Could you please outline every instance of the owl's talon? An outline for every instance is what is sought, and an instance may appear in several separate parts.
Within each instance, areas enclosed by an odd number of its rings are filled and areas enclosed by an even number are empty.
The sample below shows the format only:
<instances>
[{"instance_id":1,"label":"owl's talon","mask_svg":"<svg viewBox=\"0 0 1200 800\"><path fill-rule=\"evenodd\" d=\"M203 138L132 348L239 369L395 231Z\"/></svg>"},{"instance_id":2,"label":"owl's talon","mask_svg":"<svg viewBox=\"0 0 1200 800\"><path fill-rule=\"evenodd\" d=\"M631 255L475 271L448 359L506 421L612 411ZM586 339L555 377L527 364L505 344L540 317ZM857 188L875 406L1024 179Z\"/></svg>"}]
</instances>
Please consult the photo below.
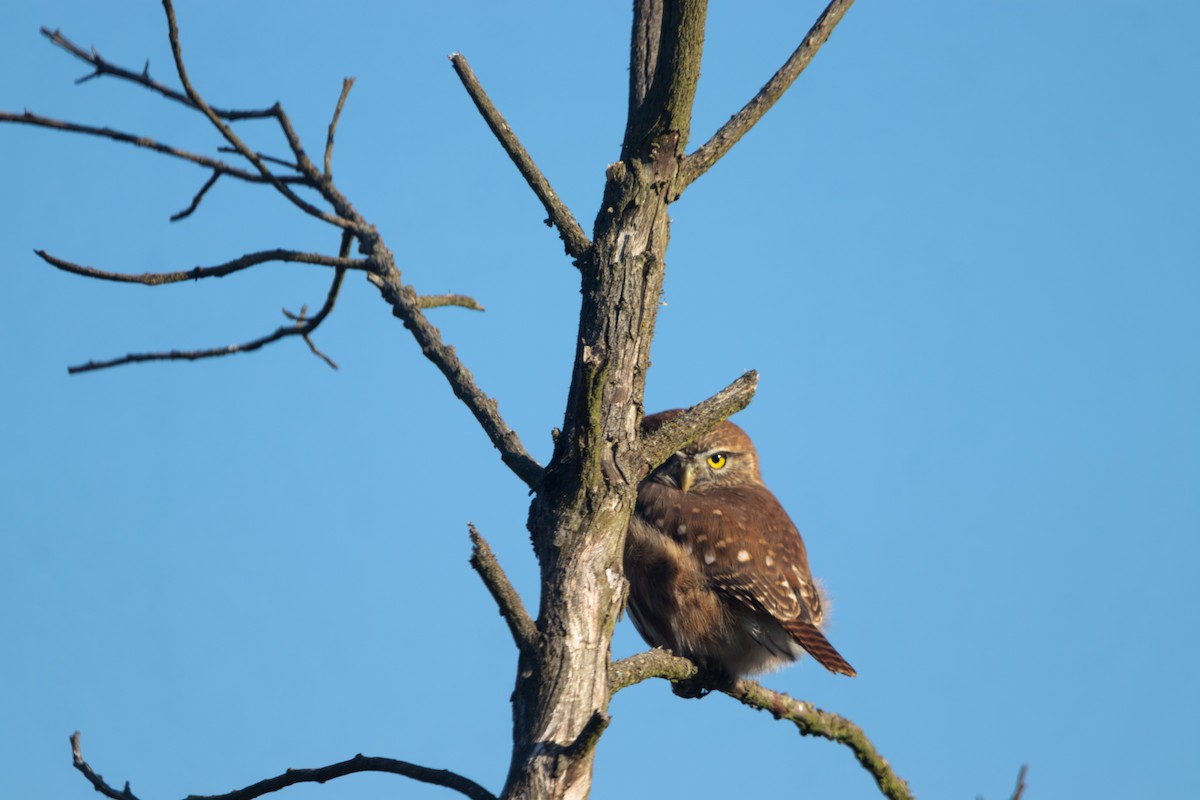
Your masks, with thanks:
<instances>
[{"instance_id":1,"label":"owl's talon","mask_svg":"<svg viewBox=\"0 0 1200 800\"><path fill-rule=\"evenodd\" d=\"M675 695L687 699L697 699L702 698L714 691L720 691L731 687L735 679L722 671L700 667L698 672L693 678L673 683L672 690Z\"/></svg>"},{"instance_id":2,"label":"owl's talon","mask_svg":"<svg viewBox=\"0 0 1200 800\"><path fill-rule=\"evenodd\" d=\"M676 696L687 699L700 699L711 693L712 689L705 685L702 678L694 678L688 680L677 682L672 684L672 691Z\"/></svg>"}]
</instances>

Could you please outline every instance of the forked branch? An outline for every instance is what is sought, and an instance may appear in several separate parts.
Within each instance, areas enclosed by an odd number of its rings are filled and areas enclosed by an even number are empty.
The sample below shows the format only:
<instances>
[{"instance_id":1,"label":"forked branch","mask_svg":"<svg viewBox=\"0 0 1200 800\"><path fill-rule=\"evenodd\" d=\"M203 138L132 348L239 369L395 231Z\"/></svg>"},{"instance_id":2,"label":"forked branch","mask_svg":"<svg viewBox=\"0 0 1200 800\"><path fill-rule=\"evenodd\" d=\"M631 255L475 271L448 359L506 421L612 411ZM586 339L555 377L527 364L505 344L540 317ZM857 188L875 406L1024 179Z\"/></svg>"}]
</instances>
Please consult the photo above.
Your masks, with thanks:
<instances>
[{"instance_id":1,"label":"forked branch","mask_svg":"<svg viewBox=\"0 0 1200 800\"><path fill-rule=\"evenodd\" d=\"M301 336L315 354L336 370L337 365L313 344L310 335L324 320L332 310L341 288L347 267L335 265L335 274L323 305L314 316L308 317L303 309L298 315L287 311L282 312L295 324L281 326L272 333L248 342L209 349L185 351L177 350L127 354L121 357L104 361L90 361L85 364L68 367L68 373L73 374L109 368L126 364L153 361L186 360L191 361L255 351L271 343L290 336ZM62 262L39 251L39 255L59 268L85 275L113 280L120 279L113 273L105 273L76 265L71 265L74 269L67 269L68 262ZM348 232L344 232L338 260L347 262L354 261L347 258L354 236ZM149 273L151 278L163 276ZM206 277L216 274L210 271ZM147 276L128 276L134 278ZM151 281L134 281L145 283Z\"/></svg>"}]
</instances>

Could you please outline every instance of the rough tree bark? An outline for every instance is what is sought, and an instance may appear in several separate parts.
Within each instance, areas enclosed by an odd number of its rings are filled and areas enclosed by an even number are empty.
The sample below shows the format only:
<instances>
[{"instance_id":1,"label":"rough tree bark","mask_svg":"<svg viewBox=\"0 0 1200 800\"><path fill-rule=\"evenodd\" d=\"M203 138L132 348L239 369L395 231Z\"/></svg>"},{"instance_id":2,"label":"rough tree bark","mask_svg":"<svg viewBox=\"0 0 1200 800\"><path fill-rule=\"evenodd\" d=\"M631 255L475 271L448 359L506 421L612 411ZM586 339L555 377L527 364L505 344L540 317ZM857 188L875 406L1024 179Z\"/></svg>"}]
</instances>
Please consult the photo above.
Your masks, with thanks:
<instances>
[{"instance_id":1,"label":"rough tree bark","mask_svg":"<svg viewBox=\"0 0 1200 800\"><path fill-rule=\"evenodd\" d=\"M590 241L493 105L462 55L451 56L452 64L483 117L541 201L581 276L582 296L576 354L564 416L551 461L544 469L533 460L423 311L445 304L478 307L468 296L421 296L403 280L379 231L359 214L333 183L331 160L337 120L353 81L347 80L329 128L321 170L310 160L281 107L237 112L209 106L193 86L186 71L172 3L163 0L181 91L106 61L96 51L84 51L57 32L44 31L51 41L92 66L94 77L107 76L139 84L203 113L247 167L177 150L139 136L25 114L0 113L0 121L73 131L131 143L212 171L180 219L193 212L216 181L224 177L269 185L304 212L338 229L342 244L337 256L277 250L245 255L224 264L174 273L126 275L73 264L39 251L47 264L88 277L153 285L225 275L269 261L299 261L335 271L325 303L315 316L291 315L292 323L252 342L200 351L141 353L71 368L80 372L145 360L204 358L252 350L288 336L300 335L319 356L310 336L332 310L346 271L363 271L476 417L509 468L535 492L527 521L543 582L536 620L531 618L483 539L472 527L473 563L501 609L520 652L513 703L513 752L502 798L586 798L591 786L594 747L608 723L608 700L619 689L654 676L680 682L696 676L691 663L656 650L613 665L609 645L626 596L620 558L639 480L676 450L750 402L757 379L751 372L643 440L640 435L643 395L669 240L668 206L737 142L787 89L822 45L853 0L833 0L776 76L705 144L689 155L686 150L705 34L706 0L635 0L633 13L628 118L620 158L606 169L607 182ZM792 721L804 733L845 743L890 798L908 797L908 791L860 730L846 720L743 680L726 692L748 705ZM246 800L304 781L322 781L359 771L387 771L454 789L472 798L493 796L463 776L388 759L360 757L316 770L293 770L221 797L225 800ZM268 159L246 148L231 127L246 118L274 118L293 153L294 163ZM112 788L83 760L77 733L72 742L75 766L107 797L135 800L131 791ZM291 191L297 183L316 190L326 207L314 206ZM361 258L349 257L355 242Z\"/></svg>"}]
</instances>

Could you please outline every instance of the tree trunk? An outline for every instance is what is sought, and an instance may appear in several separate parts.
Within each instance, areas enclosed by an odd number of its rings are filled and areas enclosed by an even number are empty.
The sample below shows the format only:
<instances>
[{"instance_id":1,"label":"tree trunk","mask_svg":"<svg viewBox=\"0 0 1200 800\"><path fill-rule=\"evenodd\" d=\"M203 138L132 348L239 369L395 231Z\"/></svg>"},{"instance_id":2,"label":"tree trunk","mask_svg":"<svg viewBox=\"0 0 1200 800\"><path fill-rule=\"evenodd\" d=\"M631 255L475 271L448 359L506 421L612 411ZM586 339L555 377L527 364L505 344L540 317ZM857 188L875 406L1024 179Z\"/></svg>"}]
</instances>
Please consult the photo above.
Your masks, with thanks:
<instances>
[{"instance_id":1,"label":"tree trunk","mask_svg":"<svg viewBox=\"0 0 1200 800\"><path fill-rule=\"evenodd\" d=\"M645 467L639 439L645 379L663 279L669 232L667 204L686 141L703 39L705 7L703 2L645 2L635 3L630 92L630 115L621 160L609 166L602 206L595 220L591 256L582 264L582 305L574 371L562 432L530 513L529 526L542 572L538 646L521 657L514 701L514 753L503 798L584 798L590 792L594 745L607 723L609 692L607 677L612 634L624 601L625 583L620 566L625 533Z\"/></svg>"}]
</instances>

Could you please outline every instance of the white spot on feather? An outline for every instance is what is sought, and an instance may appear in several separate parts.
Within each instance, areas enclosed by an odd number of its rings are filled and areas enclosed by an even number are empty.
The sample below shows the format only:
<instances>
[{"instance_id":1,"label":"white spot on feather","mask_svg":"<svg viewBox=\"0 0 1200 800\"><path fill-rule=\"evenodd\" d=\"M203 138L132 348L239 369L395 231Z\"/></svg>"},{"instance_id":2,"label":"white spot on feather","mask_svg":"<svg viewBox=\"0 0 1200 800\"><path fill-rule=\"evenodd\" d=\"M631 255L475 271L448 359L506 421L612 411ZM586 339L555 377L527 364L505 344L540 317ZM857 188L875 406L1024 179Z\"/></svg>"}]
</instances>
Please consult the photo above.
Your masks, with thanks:
<instances>
[{"instance_id":1,"label":"white spot on feather","mask_svg":"<svg viewBox=\"0 0 1200 800\"><path fill-rule=\"evenodd\" d=\"M710 565L714 563L716 559L715 553L712 551L707 551L704 556L705 564Z\"/></svg>"},{"instance_id":2,"label":"white spot on feather","mask_svg":"<svg viewBox=\"0 0 1200 800\"><path fill-rule=\"evenodd\" d=\"M752 558L750 554L747 550L743 549L738 551L737 556L737 560L744 563L748 561Z\"/></svg>"}]
</instances>

